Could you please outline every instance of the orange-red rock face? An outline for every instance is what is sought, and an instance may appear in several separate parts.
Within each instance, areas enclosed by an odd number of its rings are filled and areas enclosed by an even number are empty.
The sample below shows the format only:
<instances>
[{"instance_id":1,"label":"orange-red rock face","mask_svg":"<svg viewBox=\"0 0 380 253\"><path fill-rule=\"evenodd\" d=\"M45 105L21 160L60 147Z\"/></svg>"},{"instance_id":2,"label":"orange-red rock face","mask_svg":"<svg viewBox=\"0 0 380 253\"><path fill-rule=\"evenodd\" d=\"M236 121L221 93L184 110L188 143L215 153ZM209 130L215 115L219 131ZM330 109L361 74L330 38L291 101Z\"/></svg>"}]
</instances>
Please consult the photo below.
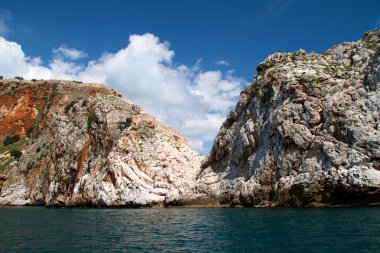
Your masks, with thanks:
<instances>
[{"instance_id":1,"label":"orange-red rock face","mask_svg":"<svg viewBox=\"0 0 380 253\"><path fill-rule=\"evenodd\" d=\"M78 100L85 97L92 96L99 93L104 94L115 94L115 92L102 85L95 84L89 85L73 82L51 81L40 81L36 82L4 80L0 90L0 137L16 135L23 136L27 135L28 129L32 127L36 119L40 114L39 127L44 127L49 116L43 114L51 107L55 107L59 110L63 110L65 106L74 100Z\"/></svg>"},{"instance_id":2,"label":"orange-red rock face","mask_svg":"<svg viewBox=\"0 0 380 253\"><path fill-rule=\"evenodd\" d=\"M31 127L35 119L38 114L38 111L42 109L46 103L42 98L35 95L37 87L35 86L29 86L16 91L15 94L6 94L0 97L0 112L3 118L0 119L0 137L14 135L26 136L27 129Z\"/></svg>"}]
</instances>

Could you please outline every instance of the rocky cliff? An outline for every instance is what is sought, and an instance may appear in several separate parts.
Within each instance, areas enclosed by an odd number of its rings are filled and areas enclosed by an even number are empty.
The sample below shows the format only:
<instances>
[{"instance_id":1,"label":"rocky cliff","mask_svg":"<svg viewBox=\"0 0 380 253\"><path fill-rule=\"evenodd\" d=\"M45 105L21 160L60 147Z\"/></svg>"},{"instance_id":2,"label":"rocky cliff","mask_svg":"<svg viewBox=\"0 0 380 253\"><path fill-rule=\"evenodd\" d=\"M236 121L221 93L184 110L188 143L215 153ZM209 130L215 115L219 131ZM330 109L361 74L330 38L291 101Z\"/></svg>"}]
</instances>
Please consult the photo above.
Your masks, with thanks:
<instances>
[{"instance_id":1,"label":"rocky cliff","mask_svg":"<svg viewBox=\"0 0 380 253\"><path fill-rule=\"evenodd\" d=\"M0 80L0 136L2 141L0 145L0 205L90 206L158 206L170 204L180 204L183 199L189 200L196 197L193 192L202 157L190 148L185 138L177 132L162 125L136 105L116 92L102 85L63 81L27 81L16 79L12 80Z\"/></svg>"},{"instance_id":2,"label":"rocky cliff","mask_svg":"<svg viewBox=\"0 0 380 253\"><path fill-rule=\"evenodd\" d=\"M335 46L322 54L310 53L300 50L294 53L276 53L270 56L257 67L257 75L250 86L241 92L240 99L227 118L215 139L213 147L198 179L198 191L218 200L220 204L254 206L315 206L357 204L380 204L380 30L375 30L365 34L361 40Z\"/></svg>"},{"instance_id":3,"label":"rocky cliff","mask_svg":"<svg viewBox=\"0 0 380 253\"><path fill-rule=\"evenodd\" d=\"M310 53L300 50L294 53L276 53L257 66L257 75L250 86L241 92L240 99L221 127L209 156L202 162L202 157L191 149L183 136L171 129L162 125L136 105L113 90L103 85L64 81L48 81L0 80L0 205L93 206L161 206L168 205L239 206L319 206L380 204L380 29L365 34L361 40L335 46L322 54Z\"/></svg>"}]
</instances>

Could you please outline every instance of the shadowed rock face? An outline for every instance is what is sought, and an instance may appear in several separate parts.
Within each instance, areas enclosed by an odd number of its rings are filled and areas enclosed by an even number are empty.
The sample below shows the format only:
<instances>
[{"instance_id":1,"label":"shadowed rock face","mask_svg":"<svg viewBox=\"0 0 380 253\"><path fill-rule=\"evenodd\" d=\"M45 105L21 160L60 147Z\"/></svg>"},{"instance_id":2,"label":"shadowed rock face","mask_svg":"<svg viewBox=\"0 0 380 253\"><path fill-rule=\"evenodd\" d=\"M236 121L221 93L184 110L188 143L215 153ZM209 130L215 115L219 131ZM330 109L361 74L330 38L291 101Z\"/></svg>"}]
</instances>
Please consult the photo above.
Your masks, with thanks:
<instances>
[{"instance_id":1,"label":"shadowed rock face","mask_svg":"<svg viewBox=\"0 0 380 253\"><path fill-rule=\"evenodd\" d=\"M302 50L292 53L277 53L270 56L256 68L258 73L251 85L241 92L240 99L227 118L215 139L213 147L198 178L198 191L206 194L222 203L231 205L310 206L357 204L380 204L380 30L375 30L365 34L361 40L335 46L322 54L308 54Z\"/></svg>"},{"instance_id":2,"label":"shadowed rock face","mask_svg":"<svg viewBox=\"0 0 380 253\"><path fill-rule=\"evenodd\" d=\"M184 198L188 201L198 196L193 192L202 157L190 148L185 138L177 132L162 125L136 105L104 85L59 81L33 81L3 80L0 98L0 136L4 137L17 134L22 137L20 141L9 146L1 146L0 195L0 205L87 206L158 206L174 204L181 204ZM9 151L13 146L22 151L22 156L17 160L10 158Z\"/></svg>"}]
</instances>

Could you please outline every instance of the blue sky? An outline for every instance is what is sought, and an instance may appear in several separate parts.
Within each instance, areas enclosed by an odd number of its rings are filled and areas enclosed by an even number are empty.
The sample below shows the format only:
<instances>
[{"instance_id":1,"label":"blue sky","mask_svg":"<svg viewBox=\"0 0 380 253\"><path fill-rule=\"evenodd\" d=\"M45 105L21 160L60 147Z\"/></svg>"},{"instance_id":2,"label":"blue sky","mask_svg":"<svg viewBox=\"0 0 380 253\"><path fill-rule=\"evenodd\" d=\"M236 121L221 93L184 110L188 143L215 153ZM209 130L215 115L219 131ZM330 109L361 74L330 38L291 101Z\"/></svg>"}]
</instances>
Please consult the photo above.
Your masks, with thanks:
<instances>
[{"instance_id":1,"label":"blue sky","mask_svg":"<svg viewBox=\"0 0 380 253\"><path fill-rule=\"evenodd\" d=\"M0 34L3 38L0 54L0 72L5 76L21 75L39 78L69 78L90 81L106 82L120 91L154 115L161 121L177 129L188 137L195 148L205 154L209 148L221 122L237 99L239 91L252 80L257 64L273 52L290 52L302 48L307 51L322 52L335 44L359 39L365 31L380 27L380 1L316 1L312 0L234 1L112 1L26 1L2 0L0 4Z\"/></svg>"}]
</instances>

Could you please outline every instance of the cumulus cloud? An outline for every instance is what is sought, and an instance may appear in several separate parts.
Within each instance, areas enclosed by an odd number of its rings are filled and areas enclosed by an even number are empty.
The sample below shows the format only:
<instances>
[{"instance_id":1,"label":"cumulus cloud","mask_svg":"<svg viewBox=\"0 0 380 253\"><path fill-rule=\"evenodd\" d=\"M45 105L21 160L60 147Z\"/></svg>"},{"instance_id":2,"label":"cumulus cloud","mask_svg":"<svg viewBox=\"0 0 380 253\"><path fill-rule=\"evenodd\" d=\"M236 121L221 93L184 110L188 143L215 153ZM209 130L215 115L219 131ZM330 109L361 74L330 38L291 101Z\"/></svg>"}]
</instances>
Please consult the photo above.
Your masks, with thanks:
<instances>
[{"instance_id":1,"label":"cumulus cloud","mask_svg":"<svg viewBox=\"0 0 380 253\"><path fill-rule=\"evenodd\" d=\"M196 77L194 81L194 85L190 87L190 92L194 95L199 97L209 108L215 111L226 113L229 109L235 102L234 98L238 96L240 92L241 86L243 80L228 74L225 76L219 71L206 71L208 72L199 73Z\"/></svg>"},{"instance_id":2,"label":"cumulus cloud","mask_svg":"<svg viewBox=\"0 0 380 253\"><path fill-rule=\"evenodd\" d=\"M17 75L21 75L27 78L38 76L40 76L47 79L52 77L52 73L51 70L41 65L41 59L37 58L26 57L21 47L21 46L14 42L10 42L0 36L0 72L6 77L13 77Z\"/></svg>"},{"instance_id":3,"label":"cumulus cloud","mask_svg":"<svg viewBox=\"0 0 380 253\"><path fill-rule=\"evenodd\" d=\"M75 53L70 55L63 49L67 49L71 52L77 52L74 48L60 47L59 53L66 53L65 57L57 54L57 49L53 50L53 58L49 63L44 65L39 58L32 58L25 55L20 45L0 37L0 73L7 77L12 77L16 75L22 76L27 79L35 78L42 79L58 79L79 80L87 82L107 83L141 106L146 111L152 114L162 122L176 129L187 136L194 148L203 153L207 151L203 143L212 141L230 109L236 102L240 91L246 83L242 78L234 76L232 72L223 73L219 71L207 71L201 70L201 60L197 61L193 66L179 65L173 62L174 51L170 49L169 43L160 41L158 37L148 33L143 35L130 35L129 44L124 48L114 53L104 53L100 58L90 61L83 66L73 61L79 56Z\"/></svg>"},{"instance_id":4,"label":"cumulus cloud","mask_svg":"<svg viewBox=\"0 0 380 253\"><path fill-rule=\"evenodd\" d=\"M229 62L226 60L219 60L214 62L216 63L214 64L227 66L229 65Z\"/></svg>"},{"instance_id":5,"label":"cumulus cloud","mask_svg":"<svg viewBox=\"0 0 380 253\"><path fill-rule=\"evenodd\" d=\"M56 57L64 57L70 60L75 60L86 57L87 55L85 52L72 48L67 47L67 45L63 44L58 48L53 50L53 54L54 53Z\"/></svg>"}]
</instances>

